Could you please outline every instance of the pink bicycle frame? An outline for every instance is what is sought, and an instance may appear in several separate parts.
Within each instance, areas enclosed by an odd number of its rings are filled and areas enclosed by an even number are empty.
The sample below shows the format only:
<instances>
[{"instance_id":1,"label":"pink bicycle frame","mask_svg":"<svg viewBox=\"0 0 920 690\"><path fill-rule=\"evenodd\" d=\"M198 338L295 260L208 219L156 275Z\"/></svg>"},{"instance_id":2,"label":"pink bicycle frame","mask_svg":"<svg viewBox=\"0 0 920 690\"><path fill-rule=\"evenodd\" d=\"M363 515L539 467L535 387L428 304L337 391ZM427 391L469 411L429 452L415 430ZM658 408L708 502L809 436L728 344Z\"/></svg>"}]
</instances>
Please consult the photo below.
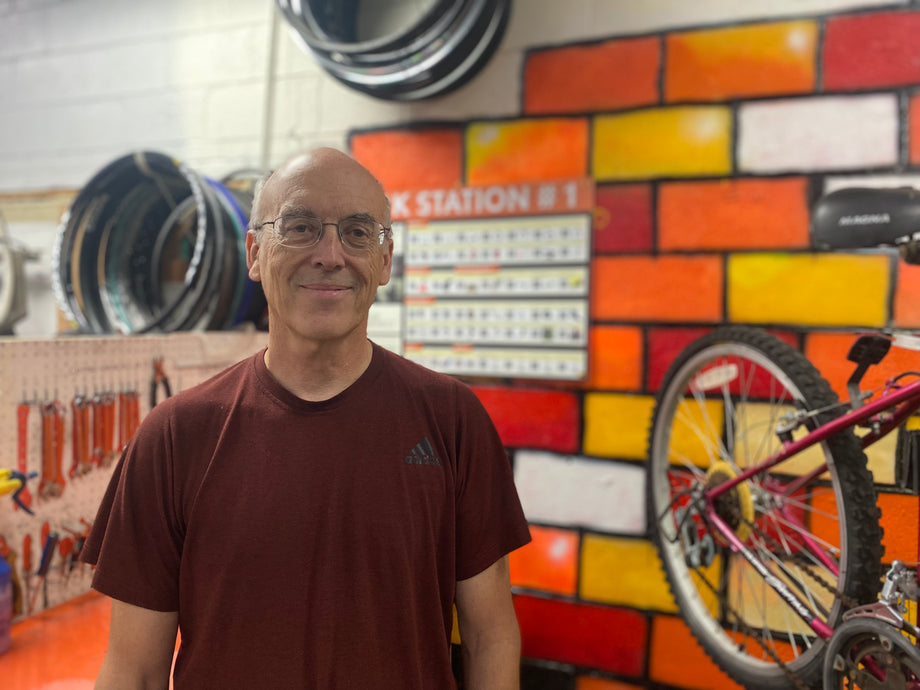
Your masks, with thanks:
<instances>
[{"instance_id":1,"label":"pink bicycle frame","mask_svg":"<svg viewBox=\"0 0 920 690\"><path fill-rule=\"evenodd\" d=\"M861 440L862 448L868 447L889 433L920 408L920 379L897 389L893 389L890 382L884 392L878 399L871 401L813 429L800 439L783 443L782 448L759 464L710 489L705 492L706 506L702 513L728 543L733 552L740 553L777 593L803 620L824 641L831 637L833 630L815 615L811 610L781 579L777 577L748 549L731 528L716 513L713 502L717 497L754 476L777 465L839 432L867 422L875 417L872 428ZM828 469L826 463L786 486L783 494L789 496ZM817 558L836 575L838 571L837 566L818 548L807 534L800 534L803 540Z\"/></svg>"}]
</instances>

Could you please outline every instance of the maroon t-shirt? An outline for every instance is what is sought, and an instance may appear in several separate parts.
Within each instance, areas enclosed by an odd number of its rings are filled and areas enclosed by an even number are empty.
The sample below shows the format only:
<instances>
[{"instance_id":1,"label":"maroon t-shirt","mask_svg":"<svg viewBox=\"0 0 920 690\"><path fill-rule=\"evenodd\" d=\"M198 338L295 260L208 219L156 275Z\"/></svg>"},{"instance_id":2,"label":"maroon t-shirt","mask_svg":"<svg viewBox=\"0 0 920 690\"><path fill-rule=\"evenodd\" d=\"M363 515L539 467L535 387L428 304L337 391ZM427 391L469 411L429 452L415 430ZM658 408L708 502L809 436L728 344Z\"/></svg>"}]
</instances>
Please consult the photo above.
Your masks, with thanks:
<instances>
[{"instance_id":1,"label":"maroon t-shirt","mask_svg":"<svg viewBox=\"0 0 920 690\"><path fill-rule=\"evenodd\" d=\"M84 549L84 560L97 565L92 586L113 598L152 610L179 611L181 642L174 676L175 688L353 688L442 690L454 686L448 660L455 581L473 576L530 539L504 448L482 405L466 385L423 368L375 345L370 367L352 386L328 401L307 403L280 386L268 372L261 352L197 386L164 401L151 411L121 458Z\"/></svg>"}]
</instances>

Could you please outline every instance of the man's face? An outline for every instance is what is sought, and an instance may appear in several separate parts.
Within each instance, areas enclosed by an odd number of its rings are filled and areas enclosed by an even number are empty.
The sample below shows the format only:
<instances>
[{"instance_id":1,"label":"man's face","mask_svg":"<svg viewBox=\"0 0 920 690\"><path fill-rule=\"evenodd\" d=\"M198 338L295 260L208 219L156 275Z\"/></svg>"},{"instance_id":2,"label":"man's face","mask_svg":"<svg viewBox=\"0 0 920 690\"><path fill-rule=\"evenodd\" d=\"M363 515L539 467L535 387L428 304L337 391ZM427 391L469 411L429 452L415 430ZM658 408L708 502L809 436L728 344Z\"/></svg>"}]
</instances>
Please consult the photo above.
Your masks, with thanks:
<instances>
[{"instance_id":1,"label":"man's face","mask_svg":"<svg viewBox=\"0 0 920 690\"><path fill-rule=\"evenodd\" d=\"M366 338L367 316L378 287L389 282L393 242L385 240L382 247L375 243L370 250L356 252L343 246L334 227L327 224L318 245L303 249L288 248L279 244L271 226L264 226L258 244L251 232L247 237L249 272L250 278L261 282L269 307L270 328L275 336L291 335L316 342L353 339L362 341ZM385 197L376 181L362 168L346 157L333 156L319 164L310 163L280 171L265 185L260 204L260 220L271 220L292 212L308 213L329 224L360 214L368 215L387 225Z\"/></svg>"}]
</instances>

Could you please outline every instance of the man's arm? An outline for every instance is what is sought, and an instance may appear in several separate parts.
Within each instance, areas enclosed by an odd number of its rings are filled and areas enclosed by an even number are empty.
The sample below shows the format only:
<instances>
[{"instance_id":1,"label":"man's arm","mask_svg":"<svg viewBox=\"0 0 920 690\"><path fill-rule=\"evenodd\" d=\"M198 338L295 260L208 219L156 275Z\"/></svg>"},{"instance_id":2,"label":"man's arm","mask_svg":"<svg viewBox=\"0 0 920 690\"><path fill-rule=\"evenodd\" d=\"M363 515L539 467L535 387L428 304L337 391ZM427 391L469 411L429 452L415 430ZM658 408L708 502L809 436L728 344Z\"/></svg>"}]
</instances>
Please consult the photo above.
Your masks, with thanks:
<instances>
[{"instance_id":1,"label":"man's arm","mask_svg":"<svg viewBox=\"0 0 920 690\"><path fill-rule=\"evenodd\" d=\"M512 601L508 563L508 557L504 556L487 569L469 579L457 581L456 602L463 660L464 686L470 690L519 690L520 660L521 646L519 629Z\"/></svg>"},{"instance_id":2,"label":"man's arm","mask_svg":"<svg viewBox=\"0 0 920 690\"><path fill-rule=\"evenodd\" d=\"M112 604L108 648L95 686L95 690L164 690L168 687L178 628L178 612L161 612L142 608L113 599Z\"/></svg>"}]
</instances>

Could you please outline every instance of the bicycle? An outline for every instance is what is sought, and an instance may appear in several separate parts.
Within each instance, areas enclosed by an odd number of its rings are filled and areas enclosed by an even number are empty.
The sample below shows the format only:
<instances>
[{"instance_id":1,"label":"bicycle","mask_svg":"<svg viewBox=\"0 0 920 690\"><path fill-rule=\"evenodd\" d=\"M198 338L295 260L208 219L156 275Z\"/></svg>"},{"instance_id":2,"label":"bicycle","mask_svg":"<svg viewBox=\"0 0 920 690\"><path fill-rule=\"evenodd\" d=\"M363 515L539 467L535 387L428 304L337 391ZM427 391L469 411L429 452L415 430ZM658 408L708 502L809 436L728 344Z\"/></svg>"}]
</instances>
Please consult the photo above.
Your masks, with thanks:
<instances>
[{"instance_id":1,"label":"bicycle","mask_svg":"<svg viewBox=\"0 0 920 690\"><path fill-rule=\"evenodd\" d=\"M917 600L917 573L896 561L888 571L881 597L883 546L875 489L864 449L898 428L900 447L916 469L920 446L915 433L904 431L904 422L920 408L920 372L900 373L875 391L862 391L859 383L869 367L881 361L892 345L920 350L920 337L886 330L859 336L847 356L856 367L846 386L850 400L842 401L800 350L759 328L733 325L719 327L686 347L671 364L656 395L649 438L647 497L650 531L679 612L704 650L724 672L741 684L762 690L824 688L920 688L919 629L904 618L905 603ZM813 213L812 239L819 249L897 247L907 262L920 262L920 192L906 189L845 189L820 199Z\"/></svg>"}]
</instances>

